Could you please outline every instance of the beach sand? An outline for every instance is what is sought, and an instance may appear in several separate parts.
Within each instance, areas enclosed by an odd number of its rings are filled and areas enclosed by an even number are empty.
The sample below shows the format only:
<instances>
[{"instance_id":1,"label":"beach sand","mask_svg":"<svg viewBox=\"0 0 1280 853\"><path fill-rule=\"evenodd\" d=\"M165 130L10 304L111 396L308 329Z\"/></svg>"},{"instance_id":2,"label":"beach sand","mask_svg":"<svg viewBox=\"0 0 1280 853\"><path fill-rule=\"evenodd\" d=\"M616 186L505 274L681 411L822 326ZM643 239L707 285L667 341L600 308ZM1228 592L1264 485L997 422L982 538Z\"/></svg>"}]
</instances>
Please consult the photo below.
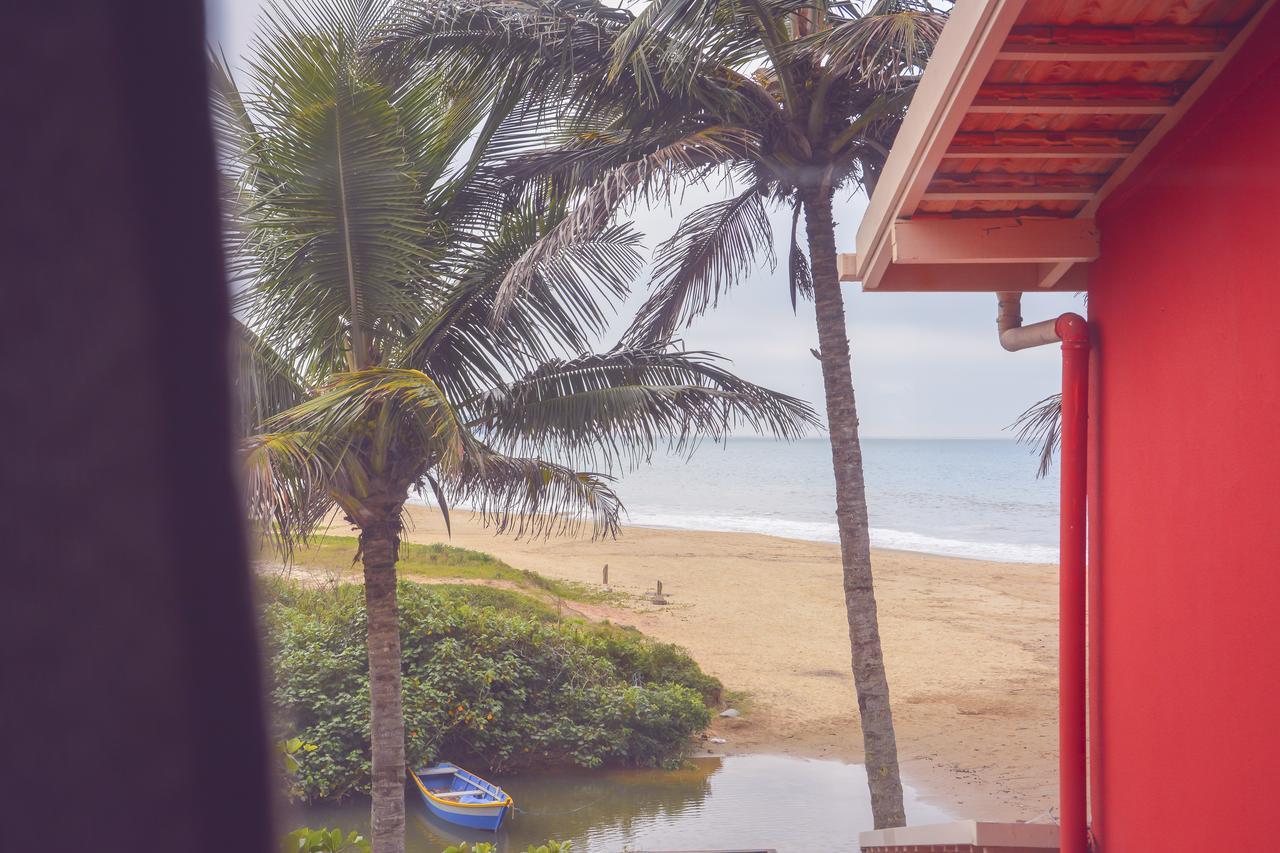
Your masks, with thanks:
<instances>
[{"instance_id":1,"label":"beach sand","mask_svg":"<svg viewBox=\"0 0 1280 853\"><path fill-rule=\"evenodd\" d=\"M671 604L661 607L637 600L619 605L571 605L585 615L635 626L647 635L683 646L730 690L746 693L739 719L717 719L712 733L728 740L719 752L768 752L857 762L862 759L837 545L759 535L627 527L618 539L593 542L586 538L517 539L495 535L462 511L454 512L452 537L447 539L439 513L415 506L407 541L447 543L491 553L513 566L557 578L599 585L603 565L608 562L612 589L640 597L660 579ZM926 799L965 817L993 820L1026 820L1041 816L1056 803L1056 566L1004 564L879 549L873 557L881 629L904 776Z\"/></svg>"}]
</instances>

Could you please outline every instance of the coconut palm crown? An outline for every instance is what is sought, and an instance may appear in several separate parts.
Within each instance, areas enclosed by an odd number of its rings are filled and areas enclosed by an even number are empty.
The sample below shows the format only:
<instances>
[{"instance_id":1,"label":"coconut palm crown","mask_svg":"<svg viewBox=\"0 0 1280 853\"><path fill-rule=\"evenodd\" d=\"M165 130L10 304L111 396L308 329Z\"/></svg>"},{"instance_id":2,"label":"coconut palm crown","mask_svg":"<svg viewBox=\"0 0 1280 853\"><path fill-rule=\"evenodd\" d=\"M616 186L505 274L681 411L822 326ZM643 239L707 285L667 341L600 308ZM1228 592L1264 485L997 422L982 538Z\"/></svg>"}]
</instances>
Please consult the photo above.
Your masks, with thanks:
<instances>
[{"instance_id":1,"label":"coconut palm crown","mask_svg":"<svg viewBox=\"0 0 1280 853\"><path fill-rule=\"evenodd\" d=\"M376 853L403 851L405 761L395 574L404 505L416 489L438 501L447 523L450 503L466 502L502 531L549 535L586 522L596 536L615 532L622 507L606 476L579 467L636 464L661 447L689 453L703 437L718 440L741 428L792 439L815 420L805 403L738 379L713 354L681 351L664 340L628 340L600 354L589 348L639 268L638 235L619 224L566 240L523 269L519 288L505 288L513 267L573 213L565 192L507 194L484 165L489 141L522 105L500 92L441 72L394 74L368 58L366 48L387 17L387 4L365 0L272 5L263 15L242 88L223 59L212 61L213 105L227 193L228 252L237 290L239 391L250 512L259 530L286 553L337 511L358 530L365 581L371 700L373 846Z\"/></svg>"},{"instance_id":2,"label":"coconut palm crown","mask_svg":"<svg viewBox=\"0 0 1280 853\"><path fill-rule=\"evenodd\" d=\"M708 310L756 264L775 262L768 207L783 204L792 212L787 262L790 300L814 299L832 450L852 659L876 827L901 825L905 820L888 688L881 651L870 563L869 534L855 401L835 250L833 196L840 189L873 188L944 18L924 0L657 0L628 9L593 0L408 0L378 37L377 57L386 67L412 67L426 75L448 69L453 79L488 88L520 103L494 133L494 148L505 160L495 171L516 185L570 188L578 202L508 269L497 295L499 314L548 258L592 233L605 233L621 208L637 201L676 197L685 187L719 179L731 187L728 197L691 212L654 253L649 295L626 336L630 344L661 342ZM532 133L554 115L556 132ZM797 234L804 213L807 254Z\"/></svg>"}]
</instances>

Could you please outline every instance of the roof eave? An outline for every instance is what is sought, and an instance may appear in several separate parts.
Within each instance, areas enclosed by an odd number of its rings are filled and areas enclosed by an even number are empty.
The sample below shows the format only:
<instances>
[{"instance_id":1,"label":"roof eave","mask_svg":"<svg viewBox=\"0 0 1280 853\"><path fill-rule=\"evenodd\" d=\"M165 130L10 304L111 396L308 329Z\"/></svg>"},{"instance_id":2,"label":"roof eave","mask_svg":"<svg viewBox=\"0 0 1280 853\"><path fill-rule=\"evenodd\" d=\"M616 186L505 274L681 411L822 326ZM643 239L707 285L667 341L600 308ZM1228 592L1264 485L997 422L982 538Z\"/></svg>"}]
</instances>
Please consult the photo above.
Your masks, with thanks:
<instances>
[{"instance_id":1,"label":"roof eave","mask_svg":"<svg viewBox=\"0 0 1280 853\"><path fill-rule=\"evenodd\" d=\"M904 209L914 210L953 136L990 67L1027 0L973 0L954 7L925 70L857 232L857 261L849 279L862 281L864 291L876 288L891 260L890 229Z\"/></svg>"}]
</instances>

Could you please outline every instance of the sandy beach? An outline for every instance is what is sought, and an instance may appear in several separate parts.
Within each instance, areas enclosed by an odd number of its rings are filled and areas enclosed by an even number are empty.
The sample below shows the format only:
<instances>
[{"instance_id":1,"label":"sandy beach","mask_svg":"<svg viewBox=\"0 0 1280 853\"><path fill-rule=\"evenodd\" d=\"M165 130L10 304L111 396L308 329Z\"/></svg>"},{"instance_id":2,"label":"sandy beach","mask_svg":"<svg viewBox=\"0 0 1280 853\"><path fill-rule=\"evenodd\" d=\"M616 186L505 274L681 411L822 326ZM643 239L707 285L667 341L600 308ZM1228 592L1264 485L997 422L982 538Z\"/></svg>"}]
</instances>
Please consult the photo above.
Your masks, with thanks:
<instances>
[{"instance_id":1,"label":"sandy beach","mask_svg":"<svg viewBox=\"0 0 1280 853\"><path fill-rule=\"evenodd\" d=\"M730 690L746 694L740 719L717 719L712 733L726 739L723 752L766 752L861 761L837 545L759 535L627 527L619 539L593 542L585 538L519 540L497 535L458 511L448 540L438 512L415 506L406 540L449 544L492 553L513 566L556 578L599 584L603 565L609 563L611 588L638 598L617 606L573 604L585 616L632 625L651 636L683 646ZM1056 801L1056 566L1006 564L883 550L874 553L879 613L904 776L927 799L971 818L1025 820L1042 816ZM660 579L671 604L661 608L638 600ZM345 533L340 522L330 532Z\"/></svg>"}]
</instances>

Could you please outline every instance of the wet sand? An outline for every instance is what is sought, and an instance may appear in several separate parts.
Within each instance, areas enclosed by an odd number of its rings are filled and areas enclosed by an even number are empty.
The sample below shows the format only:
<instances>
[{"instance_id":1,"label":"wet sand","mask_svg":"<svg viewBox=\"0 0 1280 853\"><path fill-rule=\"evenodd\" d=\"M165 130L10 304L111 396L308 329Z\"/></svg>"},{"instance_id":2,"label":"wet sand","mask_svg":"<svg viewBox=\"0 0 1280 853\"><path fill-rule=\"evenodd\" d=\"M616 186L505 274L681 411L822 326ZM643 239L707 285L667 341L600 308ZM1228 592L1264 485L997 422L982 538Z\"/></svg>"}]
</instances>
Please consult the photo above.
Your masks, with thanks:
<instances>
[{"instance_id":1,"label":"wet sand","mask_svg":"<svg viewBox=\"0 0 1280 853\"><path fill-rule=\"evenodd\" d=\"M603 564L609 563L611 588L636 597L621 605L572 605L585 615L632 625L651 636L686 647L705 669L745 696L738 719L717 719L712 734L727 739L720 752L765 752L856 761L862 760L837 546L831 544L746 534L627 527L619 539L593 542L583 538L520 540L498 536L457 511L449 544L492 553L512 565L557 578L599 585ZM992 820L1026 820L1042 816L1056 801L1056 566L1006 564L883 550L873 554L881 629L904 775L928 800L959 815ZM447 541L438 512L414 507L406 539L417 542ZM641 599L659 578L671 604L656 607Z\"/></svg>"}]
</instances>

